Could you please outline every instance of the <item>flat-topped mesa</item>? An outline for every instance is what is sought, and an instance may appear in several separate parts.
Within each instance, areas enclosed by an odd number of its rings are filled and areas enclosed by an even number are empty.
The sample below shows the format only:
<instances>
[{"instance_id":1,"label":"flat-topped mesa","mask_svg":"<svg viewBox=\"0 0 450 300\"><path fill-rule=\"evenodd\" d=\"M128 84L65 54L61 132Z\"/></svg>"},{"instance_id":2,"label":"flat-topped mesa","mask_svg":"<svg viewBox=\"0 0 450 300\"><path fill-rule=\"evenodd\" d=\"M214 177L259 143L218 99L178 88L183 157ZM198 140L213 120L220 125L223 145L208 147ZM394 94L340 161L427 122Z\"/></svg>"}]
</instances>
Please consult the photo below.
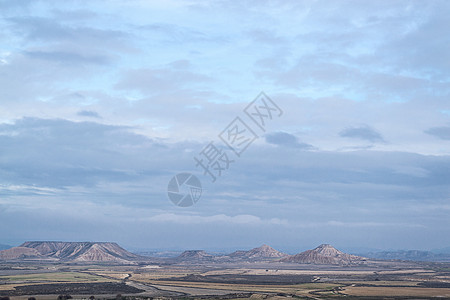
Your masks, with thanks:
<instances>
[{"instance_id":1,"label":"flat-topped mesa","mask_svg":"<svg viewBox=\"0 0 450 300\"><path fill-rule=\"evenodd\" d=\"M81 253L82 253L96 244L102 244L109 245L112 247L119 247L116 243L100 242L71 242L49 241L29 241L24 243L19 247L24 247L36 249L41 255L44 255L57 258L68 258L76 256Z\"/></svg>"},{"instance_id":2,"label":"flat-topped mesa","mask_svg":"<svg viewBox=\"0 0 450 300\"><path fill-rule=\"evenodd\" d=\"M35 254L34 257L37 258L55 259L64 261L87 262L87 261L112 262L126 263L126 262L138 260L139 256L131 253L121 247L117 243L111 242L76 242L42 241L28 241L18 247L10 248L13 249L31 249L34 251L28 254ZM27 257L32 257L31 255Z\"/></svg>"},{"instance_id":3,"label":"flat-topped mesa","mask_svg":"<svg viewBox=\"0 0 450 300\"><path fill-rule=\"evenodd\" d=\"M328 244L323 244L313 249L305 251L300 253L283 258L279 261L293 263L320 264L331 264L344 265L359 264L367 259L366 258L354 255L347 254L343 252L338 250L332 246Z\"/></svg>"}]
</instances>

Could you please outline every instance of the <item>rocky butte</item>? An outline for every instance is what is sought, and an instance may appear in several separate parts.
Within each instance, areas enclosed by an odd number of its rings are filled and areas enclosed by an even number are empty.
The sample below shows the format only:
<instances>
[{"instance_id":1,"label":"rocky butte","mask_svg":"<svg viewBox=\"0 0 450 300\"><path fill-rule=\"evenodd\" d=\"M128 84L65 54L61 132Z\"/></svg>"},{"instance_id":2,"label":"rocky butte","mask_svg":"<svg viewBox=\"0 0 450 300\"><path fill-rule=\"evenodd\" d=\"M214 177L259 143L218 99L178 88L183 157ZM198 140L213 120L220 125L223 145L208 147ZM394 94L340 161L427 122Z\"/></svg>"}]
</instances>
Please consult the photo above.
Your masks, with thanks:
<instances>
[{"instance_id":1,"label":"rocky butte","mask_svg":"<svg viewBox=\"0 0 450 300\"><path fill-rule=\"evenodd\" d=\"M347 254L343 252L338 250L332 246L328 244L322 244L314 249L305 251L297 254L285 257L280 260L282 262L296 263L317 264L328 264L343 265L347 265L360 264L368 259L363 257Z\"/></svg>"}]
</instances>

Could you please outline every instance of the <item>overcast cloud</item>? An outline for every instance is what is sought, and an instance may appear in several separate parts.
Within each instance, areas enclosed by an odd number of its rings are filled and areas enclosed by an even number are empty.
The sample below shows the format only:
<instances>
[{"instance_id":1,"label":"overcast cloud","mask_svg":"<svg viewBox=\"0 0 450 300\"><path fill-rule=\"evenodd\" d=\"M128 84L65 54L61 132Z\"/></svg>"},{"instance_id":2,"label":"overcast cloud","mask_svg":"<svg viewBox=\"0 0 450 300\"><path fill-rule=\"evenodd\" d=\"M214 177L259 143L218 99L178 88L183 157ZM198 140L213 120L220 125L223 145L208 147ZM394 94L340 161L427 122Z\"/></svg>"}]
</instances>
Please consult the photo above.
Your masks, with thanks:
<instances>
[{"instance_id":1,"label":"overcast cloud","mask_svg":"<svg viewBox=\"0 0 450 300\"><path fill-rule=\"evenodd\" d=\"M327 242L339 247L405 248L428 249L450 247L450 38L448 34L450 5L449 1L170 1L158 2L136 1L0 1L0 242L15 245L27 240L111 240L133 248L244 248L266 243L285 251L299 251ZM236 116L245 117L243 110L263 90L283 111L283 115L268 122L266 131L253 127L258 137L240 157L231 156L235 160L214 184L195 164L194 157L211 141L225 149L218 136ZM200 202L189 208L176 207L166 198L167 183L177 172L191 172L198 176L205 188Z\"/></svg>"}]
</instances>

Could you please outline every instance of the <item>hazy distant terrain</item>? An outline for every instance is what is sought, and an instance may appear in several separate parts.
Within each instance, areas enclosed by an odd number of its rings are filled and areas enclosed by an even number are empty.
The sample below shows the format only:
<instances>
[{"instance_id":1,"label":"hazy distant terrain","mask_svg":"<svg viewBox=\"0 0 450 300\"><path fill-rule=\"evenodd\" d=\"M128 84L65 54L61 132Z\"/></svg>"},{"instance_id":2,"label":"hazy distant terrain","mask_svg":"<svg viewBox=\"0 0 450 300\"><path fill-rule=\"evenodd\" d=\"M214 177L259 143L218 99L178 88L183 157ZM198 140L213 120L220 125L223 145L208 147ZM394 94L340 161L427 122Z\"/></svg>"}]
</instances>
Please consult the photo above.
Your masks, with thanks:
<instances>
[{"instance_id":1,"label":"hazy distant terrain","mask_svg":"<svg viewBox=\"0 0 450 300\"><path fill-rule=\"evenodd\" d=\"M383 259L387 260L392 259L401 260L424 261L445 261L443 262L450 261L450 254L440 253L435 253L430 251L408 250L399 250L397 251L385 251L364 253L364 255L370 258L379 259Z\"/></svg>"},{"instance_id":2,"label":"hazy distant terrain","mask_svg":"<svg viewBox=\"0 0 450 300\"><path fill-rule=\"evenodd\" d=\"M3 250L11 248L12 246L7 245L3 244L0 244L0 250Z\"/></svg>"}]
</instances>

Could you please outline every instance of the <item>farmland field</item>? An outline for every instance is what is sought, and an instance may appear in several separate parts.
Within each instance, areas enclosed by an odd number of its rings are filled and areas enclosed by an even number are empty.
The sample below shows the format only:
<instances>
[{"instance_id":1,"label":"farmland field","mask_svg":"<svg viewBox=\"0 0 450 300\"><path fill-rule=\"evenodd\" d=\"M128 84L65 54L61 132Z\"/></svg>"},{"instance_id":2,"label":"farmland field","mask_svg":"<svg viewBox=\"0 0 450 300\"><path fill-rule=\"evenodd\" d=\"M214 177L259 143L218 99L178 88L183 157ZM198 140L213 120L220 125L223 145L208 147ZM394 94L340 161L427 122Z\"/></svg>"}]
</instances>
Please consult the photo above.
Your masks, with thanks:
<instances>
[{"instance_id":1,"label":"farmland field","mask_svg":"<svg viewBox=\"0 0 450 300\"><path fill-rule=\"evenodd\" d=\"M279 299L296 297L302 299L337 299L345 297L352 299L360 299L366 297L373 299L427 299L435 297L450 297L450 275L442 264L436 266L417 263L413 266L397 265L383 266L376 268L322 266L315 268L311 265L292 265L270 264L270 268L258 264L252 267L235 265L166 265L157 267L144 265L139 266L107 265L72 265L68 264L52 265L28 264L18 268L3 268L3 274L0 278L0 296L8 296L12 299L25 299L32 294L37 300L56 299L59 294L69 294L76 299L85 299L93 295L96 299L115 299L117 294L122 294L130 299L137 298L163 297L167 299L195 298L228 299Z\"/></svg>"}]
</instances>

